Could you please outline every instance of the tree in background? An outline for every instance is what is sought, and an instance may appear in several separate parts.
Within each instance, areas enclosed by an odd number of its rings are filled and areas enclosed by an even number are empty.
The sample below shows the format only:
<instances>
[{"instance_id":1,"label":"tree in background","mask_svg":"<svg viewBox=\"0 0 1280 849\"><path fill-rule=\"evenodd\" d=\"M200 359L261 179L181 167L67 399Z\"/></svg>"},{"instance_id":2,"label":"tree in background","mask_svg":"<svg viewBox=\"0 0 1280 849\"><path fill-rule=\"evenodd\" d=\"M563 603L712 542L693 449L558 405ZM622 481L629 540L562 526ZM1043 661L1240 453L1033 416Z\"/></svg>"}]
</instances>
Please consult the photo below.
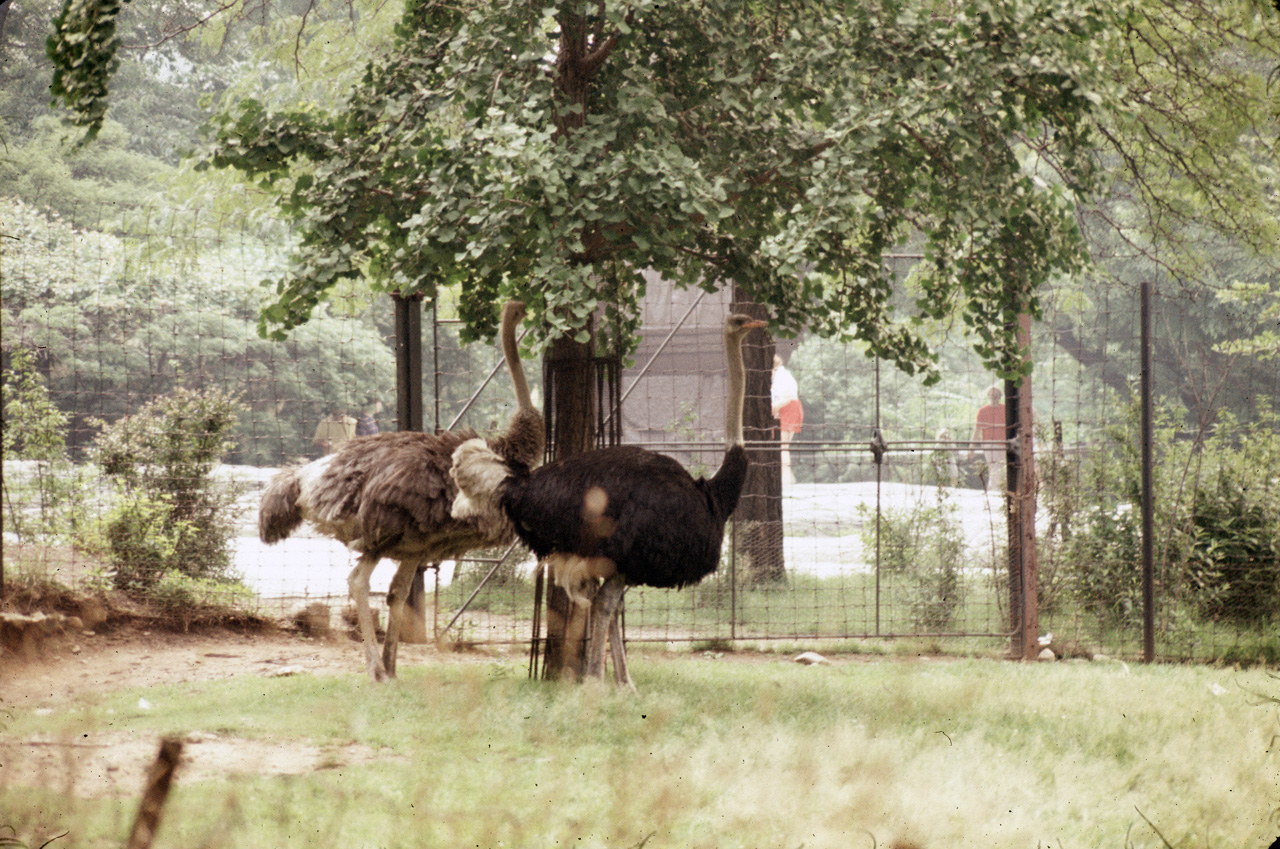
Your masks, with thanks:
<instances>
[{"instance_id":1,"label":"tree in background","mask_svg":"<svg viewBox=\"0 0 1280 849\"><path fill-rule=\"evenodd\" d=\"M264 298L257 279L272 267L273 258L264 245L232 231L195 257L184 251L164 253L155 234L129 237L78 227L56 215L45 215L20 202L0 198L6 241L0 311L7 361L12 351L30 351L47 383L49 397L68 417L67 446L78 452L87 447L97 431L91 419L112 421L136 412L138 406L183 385L194 389L222 388L242 396L249 410L234 424L235 444L227 453L231 462L271 465L310 453L315 424L336 401L356 407L394 387L394 354L364 299L336 299L284 345L260 339L254 329Z\"/></svg>"}]
</instances>

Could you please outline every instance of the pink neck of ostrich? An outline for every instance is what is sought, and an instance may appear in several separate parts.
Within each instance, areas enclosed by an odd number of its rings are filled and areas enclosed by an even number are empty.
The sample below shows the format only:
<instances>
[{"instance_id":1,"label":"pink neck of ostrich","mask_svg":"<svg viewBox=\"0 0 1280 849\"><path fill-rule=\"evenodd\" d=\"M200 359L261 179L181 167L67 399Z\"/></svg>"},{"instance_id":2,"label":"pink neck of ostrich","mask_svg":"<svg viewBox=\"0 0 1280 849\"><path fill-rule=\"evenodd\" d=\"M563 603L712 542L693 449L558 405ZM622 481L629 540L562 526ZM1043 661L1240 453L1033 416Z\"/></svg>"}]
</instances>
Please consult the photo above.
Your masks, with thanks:
<instances>
[{"instance_id":1,"label":"pink neck of ostrich","mask_svg":"<svg viewBox=\"0 0 1280 849\"><path fill-rule=\"evenodd\" d=\"M533 406L530 392L519 354L516 336L516 319L518 311L509 305L503 312L500 334L504 358L510 374L519 410L532 410Z\"/></svg>"},{"instance_id":2,"label":"pink neck of ostrich","mask_svg":"<svg viewBox=\"0 0 1280 849\"><path fill-rule=\"evenodd\" d=\"M725 342L728 373L728 385L726 397L725 426L725 434L726 448L744 444L743 423L743 412L745 400L745 369L742 350L742 343L746 333L726 333Z\"/></svg>"}]
</instances>

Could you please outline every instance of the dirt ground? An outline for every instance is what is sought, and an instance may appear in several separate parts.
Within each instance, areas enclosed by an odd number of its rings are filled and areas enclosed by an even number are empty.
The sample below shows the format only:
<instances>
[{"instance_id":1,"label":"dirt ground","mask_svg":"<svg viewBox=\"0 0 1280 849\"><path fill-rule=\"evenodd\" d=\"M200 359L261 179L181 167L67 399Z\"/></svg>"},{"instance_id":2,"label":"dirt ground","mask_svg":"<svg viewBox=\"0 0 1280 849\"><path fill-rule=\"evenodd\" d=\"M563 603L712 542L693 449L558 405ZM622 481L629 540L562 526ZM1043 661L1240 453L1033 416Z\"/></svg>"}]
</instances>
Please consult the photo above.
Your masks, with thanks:
<instances>
[{"instance_id":1,"label":"dirt ground","mask_svg":"<svg viewBox=\"0 0 1280 849\"><path fill-rule=\"evenodd\" d=\"M161 741L157 736L122 731L85 738L19 737L6 733L7 720L19 712L59 713L103 692L171 683L201 682L247 676L276 677L298 674L329 675L364 675L361 645L341 630L326 638L312 638L282 627L261 624L245 631L208 626L185 634L129 621L102 626L96 631L68 632L43 644L38 657L18 661L12 653L0 655L0 788L19 785L54 788L71 797L139 797ZM393 754L361 745L316 747L295 741L280 742L237 739L201 730L186 736L178 779L186 783L238 775L290 775L396 758ZM402 644L398 660L401 670L425 664L490 663L500 659L522 661L527 657L522 647L453 651L430 644ZM790 662L788 658L745 652L705 652L713 660L754 663Z\"/></svg>"},{"instance_id":2,"label":"dirt ground","mask_svg":"<svg viewBox=\"0 0 1280 849\"><path fill-rule=\"evenodd\" d=\"M69 635L46 645L41 657L26 662L0 656L0 787L19 785L53 787L76 796L138 796L142 791L147 770L158 750L160 739L126 732L107 734L94 739L17 738L4 733L5 719L20 711L56 712L72 707L83 696L115 690L168 683L210 681L242 676L272 677L296 674L345 675L364 672L363 656L358 643L340 635L330 640L312 639L275 629L246 633L217 629L185 634L128 626L105 633ZM324 748L291 742L284 744L231 738L200 730L185 739L179 780L191 782L238 774L288 775L394 758L361 744ZM425 663L491 663L493 654L447 652L428 645L403 645L398 656L401 669Z\"/></svg>"}]
</instances>

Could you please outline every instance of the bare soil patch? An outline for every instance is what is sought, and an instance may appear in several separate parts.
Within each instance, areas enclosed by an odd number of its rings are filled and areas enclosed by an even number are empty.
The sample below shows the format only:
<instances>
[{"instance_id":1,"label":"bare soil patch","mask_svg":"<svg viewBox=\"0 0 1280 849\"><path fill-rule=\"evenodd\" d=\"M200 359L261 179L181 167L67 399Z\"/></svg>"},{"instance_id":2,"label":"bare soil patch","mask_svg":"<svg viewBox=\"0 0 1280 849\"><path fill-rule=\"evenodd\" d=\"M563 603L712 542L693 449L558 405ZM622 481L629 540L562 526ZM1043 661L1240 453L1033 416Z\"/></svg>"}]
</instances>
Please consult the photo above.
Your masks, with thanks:
<instances>
[{"instance_id":1,"label":"bare soil patch","mask_svg":"<svg viewBox=\"0 0 1280 849\"><path fill-rule=\"evenodd\" d=\"M95 739L16 738L4 733L4 718L19 710L66 710L84 696L128 688L249 676L274 677L294 674L333 675L364 675L364 662L360 644L343 636L330 640L308 638L271 626L255 632L215 629L194 633L177 633L127 625L104 632L69 634L44 644L41 657L23 662L11 656L0 657L0 786L22 785L55 788L72 796L134 796L141 792L148 769L161 743L157 737L124 732L100 735ZM180 781L193 782L241 774L263 776L298 774L396 758L388 752L357 744L319 747L296 741L245 740L199 731L184 739ZM398 661L402 670L423 664L493 662L492 653L456 653L428 645L401 645Z\"/></svg>"}]
</instances>

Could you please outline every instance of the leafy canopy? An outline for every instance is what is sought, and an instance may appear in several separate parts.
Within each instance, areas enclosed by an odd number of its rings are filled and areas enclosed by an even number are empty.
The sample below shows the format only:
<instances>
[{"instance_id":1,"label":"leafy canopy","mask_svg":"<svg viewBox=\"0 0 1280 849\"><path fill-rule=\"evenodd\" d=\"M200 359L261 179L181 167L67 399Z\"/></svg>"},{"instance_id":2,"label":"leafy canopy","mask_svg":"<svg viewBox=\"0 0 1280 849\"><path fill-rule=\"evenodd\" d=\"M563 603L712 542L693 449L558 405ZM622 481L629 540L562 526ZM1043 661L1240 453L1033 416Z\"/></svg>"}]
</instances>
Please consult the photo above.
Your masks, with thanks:
<instances>
[{"instance_id":1,"label":"leafy canopy","mask_svg":"<svg viewBox=\"0 0 1280 849\"><path fill-rule=\"evenodd\" d=\"M1078 268L1085 262L1070 200L1093 180L1088 154L1093 116L1115 94L1101 73L1114 22L1110 4L1056 0L974 0L937 6L893 1L766 4L711 0L697 4L653 2L420 2L408 6L392 53L374 60L342 111L271 111L254 99L241 100L215 120L208 163L241 169L281 188L281 205L299 227L301 243L259 327L277 338L305 321L340 280L368 277L376 288L419 294L431 305L441 286L460 286L461 312L473 337L493 332L493 304L509 296L525 299L546 340L569 335L585 342L592 315L605 306L610 330L626 338L635 325L643 268L652 268L681 285L712 288L734 280L749 298L770 306L779 330L854 336L910 372L937 372L916 319L958 313L974 331L985 362L1008 373L1020 368L1009 326L1016 313L1037 310L1035 290L1053 274ZM922 233L927 266L914 307L896 316L883 255L913 232Z\"/></svg>"}]
</instances>

